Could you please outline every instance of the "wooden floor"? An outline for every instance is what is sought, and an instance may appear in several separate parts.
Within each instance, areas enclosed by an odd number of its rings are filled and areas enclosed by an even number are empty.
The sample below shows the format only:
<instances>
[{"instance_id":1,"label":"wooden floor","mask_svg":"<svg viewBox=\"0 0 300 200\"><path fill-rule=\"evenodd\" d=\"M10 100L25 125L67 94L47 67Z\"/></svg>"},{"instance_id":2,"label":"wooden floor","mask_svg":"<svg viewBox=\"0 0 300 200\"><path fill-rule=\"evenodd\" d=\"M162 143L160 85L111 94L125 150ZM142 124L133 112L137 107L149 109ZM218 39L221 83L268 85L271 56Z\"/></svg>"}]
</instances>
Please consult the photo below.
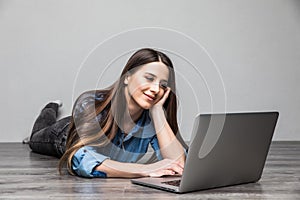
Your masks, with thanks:
<instances>
[{"instance_id":1,"label":"wooden floor","mask_svg":"<svg viewBox=\"0 0 300 200\"><path fill-rule=\"evenodd\" d=\"M34 199L67 199L146 199L244 199L300 199L300 142L273 142L267 159L262 178L258 183L247 184L182 194L175 194L149 188L131 184L130 180L126 179L88 179L76 177L68 175L62 176L58 175L56 167L58 161L56 158L35 154L30 151L27 145L15 143L0 143L0 199Z\"/></svg>"}]
</instances>

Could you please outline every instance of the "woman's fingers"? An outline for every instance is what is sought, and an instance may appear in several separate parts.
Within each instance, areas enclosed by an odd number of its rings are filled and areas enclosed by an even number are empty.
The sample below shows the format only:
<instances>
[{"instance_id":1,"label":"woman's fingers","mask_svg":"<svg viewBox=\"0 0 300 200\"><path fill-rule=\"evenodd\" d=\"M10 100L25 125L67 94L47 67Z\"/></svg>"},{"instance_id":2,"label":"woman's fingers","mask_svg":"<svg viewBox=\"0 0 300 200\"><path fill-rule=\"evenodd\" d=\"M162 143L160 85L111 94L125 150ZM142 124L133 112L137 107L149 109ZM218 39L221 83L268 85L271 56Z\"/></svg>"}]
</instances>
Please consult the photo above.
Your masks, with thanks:
<instances>
[{"instance_id":1,"label":"woman's fingers","mask_svg":"<svg viewBox=\"0 0 300 200\"><path fill-rule=\"evenodd\" d=\"M152 177L160 177L166 175L173 175L176 173L172 170L166 169L162 170L160 170L153 173L150 173L149 176Z\"/></svg>"},{"instance_id":2,"label":"woman's fingers","mask_svg":"<svg viewBox=\"0 0 300 200\"><path fill-rule=\"evenodd\" d=\"M182 175L183 171L183 165L176 161L175 162L171 160L167 159L163 159L165 160L160 161L156 163L155 162L156 169L153 170L149 175L149 176L154 177L160 177L164 175L173 175L177 174Z\"/></svg>"},{"instance_id":3,"label":"woman's fingers","mask_svg":"<svg viewBox=\"0 0 300 200\"><path fill-rule=\"evenodd\" d=\"M166 89L164 94L158 102L156 102L156 105L158 105L162 106L165 102L168 97L171 90L170 86L169 88L168 86L167 89Z\"/></svg>"},{"instance_id":4,"label":"woman's fingers","mask_svg":"<svg viewBox=\"0 0 300 200\"><path fill-rule=\"evenodd\" d=\"M183 167L178 163L173 163L170 167L169 169L181 175L182 175L183 171Z\"/></svg>"},{"instance_id":5,"label":"woman's fingers","mask_svg":"<svg viewBox=\"0 0 300 200\"><path fill-rule=\"evenodd\" d=\"M180 162L176 161L168 160L168 159L165 161L169 162L168 165L167 169L174 171L174 172L179 174L182 175L184 167Z\"/></svg>"},{"instance_id":6,"label":"woman's fingers","mask_svg":"<svg viewBox=\"0 0 300 200\"><path fill-rule=\"evenodd\" d=\"M171 89L172 88L168 87L165 92L161 100L162 106L168 97L171 90Z\"/></svg>"}]
</instances>

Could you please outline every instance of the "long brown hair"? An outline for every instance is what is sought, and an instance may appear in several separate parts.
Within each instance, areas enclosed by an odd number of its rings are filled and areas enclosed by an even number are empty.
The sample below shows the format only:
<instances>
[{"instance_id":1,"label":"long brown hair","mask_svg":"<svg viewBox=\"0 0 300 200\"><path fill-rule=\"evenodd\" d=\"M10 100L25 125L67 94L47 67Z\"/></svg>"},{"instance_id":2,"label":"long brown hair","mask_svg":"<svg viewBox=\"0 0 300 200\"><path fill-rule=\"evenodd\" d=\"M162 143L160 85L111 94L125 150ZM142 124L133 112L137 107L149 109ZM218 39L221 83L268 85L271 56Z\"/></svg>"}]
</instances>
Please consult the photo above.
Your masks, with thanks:
<instances>
[{"instance_id":1,"label":"long brown hair","mask_svg":"<svg viewBox=\"0 0 300 200\"><path fill-rule=\"evenodd\" d=\"M172 62L171 61L168 56L161 52L150 48L144 48L137 51L130 57L119 78L113 85L106 89L90 91L95 93L95 96L102 95L101 101L94 99L90 101L90 105L78 114L78 105L80 106L85 99L87 92L80 95L74 104L72 112L71 121L68 137L67 136L66 150L59 163L59 169L60 175L63 166L67 164L68 172L74 175L72 168L72 158L78 149L86 145L91 146L103 146L109 143L116 135L118 128L118 122L121 122L127 107L123 105L127 105L124 92L124 80L128 72L129 73L141 66L153 62L163 62L169 69L169 73L168 86L172 89L167 99L164 104L164 108L166 112L166 118L173 132L184 147L187 147L178 131L177 116L177 105L175 79L175 74ZM101 120L97 120L99 115L101 115Z\"/></svg>"}]
</instances>

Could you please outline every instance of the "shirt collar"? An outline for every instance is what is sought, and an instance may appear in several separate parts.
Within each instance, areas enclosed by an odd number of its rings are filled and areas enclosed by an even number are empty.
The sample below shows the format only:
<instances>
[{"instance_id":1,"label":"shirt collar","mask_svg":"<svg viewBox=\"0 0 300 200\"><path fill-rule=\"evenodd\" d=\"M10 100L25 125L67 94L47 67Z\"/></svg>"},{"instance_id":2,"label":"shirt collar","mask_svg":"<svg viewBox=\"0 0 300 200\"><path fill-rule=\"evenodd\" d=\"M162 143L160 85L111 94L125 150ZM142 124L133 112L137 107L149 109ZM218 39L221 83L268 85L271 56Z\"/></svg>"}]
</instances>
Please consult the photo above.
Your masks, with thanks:
<instances>
[{"instance_id":1,"label":"shirt collar","mask_svg":"<svg viewBox=\"0 0 300 200\"><path fill-rule=\"evenodd\" d=\"M151 119L150 116L150 114L148 110L144 110L141 116L134 127L133 128L124 139L124 141L128 140L134 136L134 137L139 138L149 138L153 137L156 133Z\"/></svg>"}]
</instances>

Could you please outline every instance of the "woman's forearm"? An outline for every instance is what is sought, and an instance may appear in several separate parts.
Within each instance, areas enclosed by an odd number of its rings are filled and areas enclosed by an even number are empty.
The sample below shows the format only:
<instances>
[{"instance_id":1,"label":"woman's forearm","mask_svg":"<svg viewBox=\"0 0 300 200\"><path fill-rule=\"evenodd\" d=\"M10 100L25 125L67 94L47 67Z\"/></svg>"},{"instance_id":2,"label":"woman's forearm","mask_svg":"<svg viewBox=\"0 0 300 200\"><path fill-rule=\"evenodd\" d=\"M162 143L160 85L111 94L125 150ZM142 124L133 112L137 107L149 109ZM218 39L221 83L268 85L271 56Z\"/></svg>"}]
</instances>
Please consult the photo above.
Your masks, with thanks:
<instances>
[{"instance_id":1,"label":"woman's forearm","mask_svg":"<svg viewBox=\"0 0 300 200\"><path fill-rule=\"evenodd\" d=\"M100 165L96 167L96 170L99 171L105 172L107 175L107 177L114 177L133 178L142 177L147 176L144 169L146 167L142 164L130 163L124 163L112 160L107 159Z\"/></svg>"},{"instance_id":2,"label":"woman's forearm","mask_svg":"<svg viewBox=\"0 0 300 200\"><path fill-rule=\"evenodd\" d=\"M156 132L161 152L163 157L166 158L175 160L180 161L183 165L185 161L185 155L183 147L177 139L167 121L164 113L163 109L158 107L159 108L154 108L151 110L151 114L153 119L154 125Z\"/></svg>"},{"instance_id":3,"label":"woman's forearm","mask_svg":"<svg viewBox=\"0 0 300 200\"><path fill-rule=\"evenodd\" d=\"M183 171L183 165L179 162L175 162L171 160L167 159L162 160L155 163L147 164L125 163L107 159L100 165L96 167L96 170L99 171L105 172L107 175L107 177L115 177L130 178L147 177L145 176L159 177L165 175L170 175L179 174L181 175Z\"/></svg>"}]
</instances>

